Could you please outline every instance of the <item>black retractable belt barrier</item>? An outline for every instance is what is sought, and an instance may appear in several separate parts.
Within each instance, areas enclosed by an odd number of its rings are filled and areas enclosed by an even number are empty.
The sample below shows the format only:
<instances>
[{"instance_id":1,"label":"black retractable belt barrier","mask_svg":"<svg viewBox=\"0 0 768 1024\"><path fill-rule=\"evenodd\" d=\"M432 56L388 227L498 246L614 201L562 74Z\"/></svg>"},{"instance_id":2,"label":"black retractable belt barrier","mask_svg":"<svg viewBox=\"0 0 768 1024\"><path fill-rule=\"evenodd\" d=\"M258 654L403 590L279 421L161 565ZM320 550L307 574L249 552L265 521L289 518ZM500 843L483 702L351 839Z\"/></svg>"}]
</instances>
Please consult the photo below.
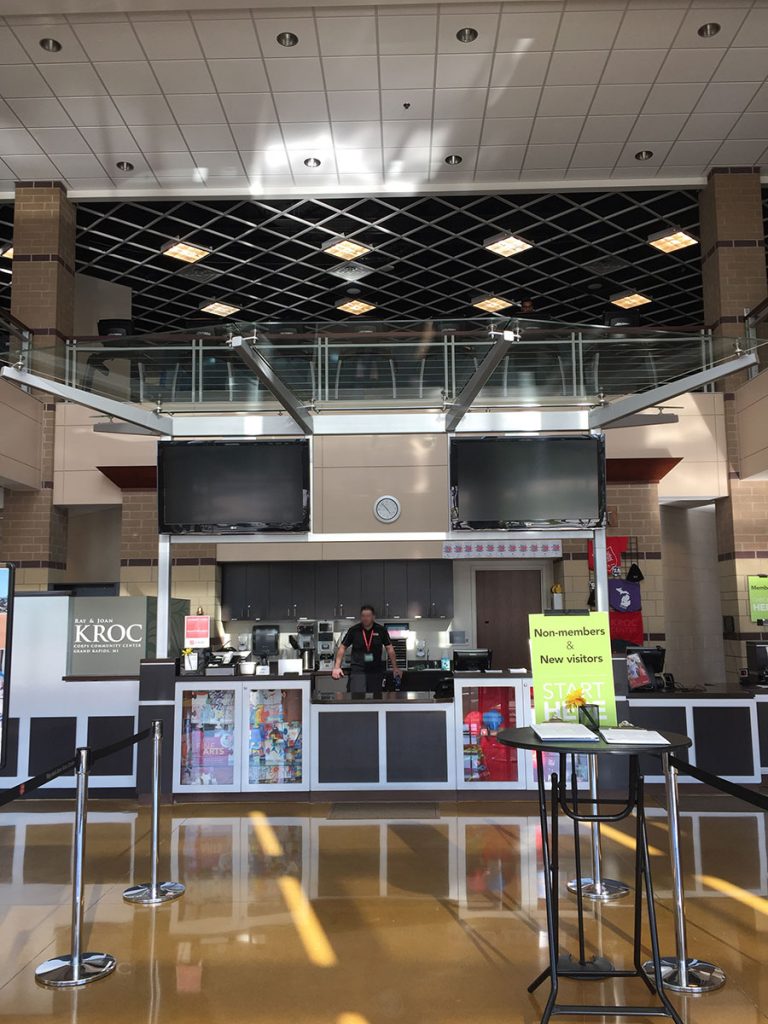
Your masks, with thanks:
<instances>
[{"instance_id":1,"label":"black retractable belt barrier","mask_svg":"<svg viewBox=\"0 0 768 1024\"><path fill-rule=\"evenodd\" d=\"M147 738L152 734L152 727L148 727L142 731L124 739L90 752L90 757L89 766L104 758L120 751L121 750L138 743Z\"/></svg>"},{"instance_id":2,"label":"black retractable belt barrier","mask_svg":"<svg viewBox=\"0 0 768 1024\"><path fill-rule=\"evenodd\" d=\"M768 797L753 791L741 785L723 779L704 770L670 755L670 764L680 772L690 775L703 783L746 802L764 811L768 811Z\"/></svg>"}]
</instances>

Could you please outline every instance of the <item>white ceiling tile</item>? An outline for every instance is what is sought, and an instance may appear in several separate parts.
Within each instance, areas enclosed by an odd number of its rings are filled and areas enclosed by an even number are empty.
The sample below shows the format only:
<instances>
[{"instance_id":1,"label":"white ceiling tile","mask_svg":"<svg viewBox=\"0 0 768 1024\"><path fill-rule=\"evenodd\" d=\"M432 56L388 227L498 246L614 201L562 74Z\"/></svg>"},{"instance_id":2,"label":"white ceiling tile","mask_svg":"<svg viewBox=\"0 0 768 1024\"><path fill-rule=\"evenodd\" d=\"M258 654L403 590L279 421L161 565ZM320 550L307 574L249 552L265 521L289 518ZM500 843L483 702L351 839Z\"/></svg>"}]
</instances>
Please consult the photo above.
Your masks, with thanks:
<instances>
[{"instance_id":1,"label":"white ceiling tile","mask_svg":"<svg viewBox=\"0 0 768 1024\"><path fill-rule=\"evenodd\" d=\"M402 14L394 16L380 13L378 18L379 52L384 55L396 55L426 53L434 53L436 49L437 27L437 19L434 14L422 15L412 15Z\"/></svg>"},{"instance_id":2,"label":"white ceiling tile","mask_svg":"<svg viewBox=\"0 0 768 1024\"><path fill-rule=\"evenodd\" d=\"M684 10L662 9L647 11L627 11L625 15L614 45L617 49L640 50L671 46L684 17Z\"/></svg>"},{"instance_id":3,"label":"white ceiling tile","mask_svg":"<svg viewBox=\"0 0 768 1024\"><path fill-rule=\"evenodd\" d=\"M560 18L560 12L546 13L527 13L516 10L510 13L504 13L501 18L497 43L498 51L531 50L550 50L554 44Z\"/></svg>"},{"instance_id":4,"label":"white ceiling tile","mask_svg":"<svg viewBox=\"0 0 768 1024\"><path fill-rule=\"evenodd\" d=\"M51 89L37 69L31 66L15 65L0 66L0 95L6 99L17 97L38 97L51 95Z\"/></svg>"},{"instance_id":5,"label":"white ceiling tile","mask_svg":"<svg viewBox=\"0 0 768 1024\"><path fill-rule=\"evenodd\" d=\"M431 165L429 175L429 182L439 185L447 184L452 185L463 182L470 182L474 180L474 163L452 167L441 164Z\"/></svg>"},{"instance_id":6,"label":"white ceiling tile","mask_svg":"<svg viewBox=\"0 0 768 1024\"><path fill-rule=\"evenodd\" d=\"M132 23L147 56L152 61L183 59L196 59L202 57L200 46L191 21L187 20L158 21L160 20L144 21L134 18Z\"/></svg>"},{"instance_id":7,"label":"white ceiling tile","mask_svg":"<svg viewBox=\"0 0 768 1024\"><path fill-rule=\"evenodd\" d=\"M493 56L488 53L477 53L475 54L440 54L437 59L437 70L435 83L437 88L461 87L468 88L483 88L488 84Z\"/></svg>"},{"instance_id":8,"label":"white ceiling tile","mask_svg":"<svg viewBox=\"0 0 768 1024\"><path fill-rule=\"evenodd\" d=\"M288 157L292 173L296 176L304 179L304 183L310 188L323 182L329 183L331 174L335 174L336 170L334 155L331 150L325 151L314 150L311 154L321 160L321 167L309 168L304 164L305 152L289 152Z\"/></svg>"},{"instance_id":9,"label":"white ceiling tile","mask_svg":"<svg viewBox=\"0 0 768 1024\"><path fill-rule=\"evenodd\" d=\"M17 178L24 179L45 179L58 178L59 174L54 164L45 155L21 155L5 153L6 162Z\"/></svg>"},{"instance_id":10,"label":"white ceiling tile","mask_svg":"<svg viewBox=\"0 0 768 1024\"><path fill-rule=\"evenodd\" d=\"M666 160L666 164L691 165L697 164L706 165L713 158L720 145L719 141L686 141L674 143L670 150Z\"/></svg>"},{"instance_id":11,"label":"white ceiling tile","mask_svg":"<svg viewBox=\"0 0 768 1024\"><path fill-rule=\"evenodd\" d=\"M340 57L325 57L322 61L325 81L325 88L330 91L378 89L379 82L377 62L366 56L352 57L342 56Z\"/></svg>"},{"instance_id":12,"label":"white ceiling tile","mask_svg":"<svg viewBox=\"0 0 768 1024\"><path fill-rule=\"evenodd\" d=\"M132 135L127 128L115 125L82 127L81 132L93 151L99 154L106 154L111 152L120 153L130 153L138 151L138 146ZM126 158L133 162L133 156Z\"/></svg>"},{"instance_id":13,"label":"white ceiling tile","mask_svg":"<svg viewBox=\"0 0 768 1024\"><path fill-rule=\"evenodd\" d=\"M0 66L11 64L27 64L29 60L28 55L10 30L6 27L0 25Z\"/></svg>"},{"instance_id":14,"label":"white ceiling tile","mask_svg":"<svg viewBox=\"0 0 768 1024\"><path fill-rule=\"evenodd\" d=\"M637 114L642 107L651 86L646 85L600 85L595 94L590 113L597 114L615 115L624 114Z\"/></svg>"},{"instance_id":15,"label":"white ceiling tile","mask_svg":"<svg viewBox=\"0 0 768 1024\"><path fill-rule=\"evenodd\" d=\"M584 121L584 117L565 117L561 116L545 117L538 116L535 120L530 140L531 144L575 143L578 138Z\"/></svg>"},{"instance_id":16,"label":"white ceiling tile","mask_svg":"<svg viewBox=\"0 0 768 1024\"><path fill-rule=\"evenodd\" d=\"M595 85L569 86L555 86L547 85L542 91L541 101L538 110L538 114L548 116L586 114L590 107L595 90Z\"/></svg>"},{"instance_id":17,"label":"white ceiling tile","mask_svg":"<svg viewBox=\"0 0 768 1024\"><path fill-rule=\"evenodd\" d=\"M743 114L731 132L729 139L740 140L753 140L762 138L768 140L768 112L754 112Z\"/></svg>"},{"instance_id":18,"label":"white ceiling tile","mask_svg":"<svg viewBox=\"0 0 768 1024\"><path fill-rule=\"evenodd\" d=\"M721 113L717 114L691 114L680 132L679 140L692 141L704 139L723 139L728 134L738 118L738 113Z\"/></svg>"},{"instance_id":19,"label":"white ceiling tile","mask_svg":"<svg viewBox=\"0 0 768 1024\"><path fill-rule=\"evenodd\" d=\"M726 140L715 155L715 163L722 165L748 165L760 158L765 148L765 137L758 140Z\"/></svg>"},{"instance_id":20,"label":"white ceiling tile","mask_svg":"<svg viewBox=\"0 0 768 1024\"><path fill-rule=\"evenodd\" d=\"M626 144L619 159L620 165L636 167L638 174L658 168L663 162L672 143L647 139L640 141L634 141ZM634 155L641 150L649 150L654 154L648 161L638 161Z\"/></svg>"},{"instance_id":21,"label":"white ceiling tile","mask_svg":"<svg viewBox=\"0 0 768 1024\"><path fill-rule=\"evenodd\" d=\"M698 51L691 49L673 49L669 54L661 68L657 81L664 83L705 82L711 77L724 53L724 49L710 49Z\"/></svg>"},{"instance_id":22,"label":"white ceiling tile","mask_svg":"<svg viewBox=\"0 0 768 1024\"><path fill-rule=\"evenodd\" d=\"M219 98L214 94L196 94L176 95L168 94L166 98L175 119L180 124L209 124L220 123L225 117ZM244 94L236 94L239 98Z\"/></svg>"},{"instance_id":23,"label":"white ceiling tile","mask_svg":"<svg viewBox=\"0 0 768 1024\"><path fill-rule=\"evenodd\" d=\"M590 50L609 49L612 45L622 18L622 11L592 10L594 11L566 11L563 15L555 45L558 50Z\"/></svg>"},{"instance_id":24,"label":"white ceiling tile","mask_svg":"<svg viewBox=\"0 0 768 1024\"><path fill-rule=\"evenodd\" d=\"M653 82L666 56L667 51L658 49L650 50L625 50L612 52L605 66L602 80L602 84L643 84Z\"/></svg>"},{"instance_id":25,"label":"white ceiling tile","mask_svg":"<svg viewBox=\"0 0 768 1024\"><path fill-rule=\"evenodd\" d=\"M567 179L574 179L586 181L597 180L602 181L606 176L606 169L605 165L597 167L582 167L577 165L575 155L571 164L566 173Z\"/></svg>"},{"instance_id":26,"label":"white ceiling tile","mask_svg":"<svg viewBox=\"0 0 768 1024\"><path fill-rule=\"evenodd\" d=\"M199 42L205 56L213 59L260 58L259 46L253 22L248 18L195 21Z\"/></svg>"},{"instance_id":27,"label":"white ceiling tile","mask_svg":"<svg viewBox=\"0 0 768 1024\"><path fill-rule=\"evenodd\" d=\"M487 117L508 117L527 116L535 114L541 92L540 88L528 87L517 87L513 88L490 88L488 95Z\"/></svg>"},{"instance_id":28,"label":"white ceiling tile","mask_svg":"<svg viewBox=\"0 0 768 1024\"><path fill-rule=\"evenodd\" d=\"M756 93L755 96L747 108L750 111L761 111L768 110L768 84L764 84Z\"/></svg>"},{"instance_id":29,"label":"white ceiling tile","mask_svg":"<svg viewBox=\"0 0 768 1024\"><path fill-rule=\"evenodd\" d=\"M170 171L166 174L157 171L157 179L160 186L165 189L190 189L190 187L198 189L202 189L206 186L199 176L195 168L184 169L183 167L178 169Z\"/></svg>"},{"instance_id":30,"label":"white ceiling tile","mask_svg":"<svg viewBox=\"0 0 768 1024\"><path fill-rule=\"evenodd\" d=\"M108 97L64 97L61 102L74 122L77 126L89 126L122 125L123 121L116 107Z\"/></svg>"},{"instance_id":31,"label":"white ceiling tile","mask_svg":"<svg viewBox=\"0 0 768 1024\"><path fill-rule=\"evenodd\" d=\"M434 116L441 119L456 118L471 118L482 117L485 110L488 93L487 89L439 89L434 92ZM430 102L426 99L424 103L413 103L411 108L405 116L412 115L416 108L423 110L422 116L429 116L430 108ZM401 115L396 110L390 115L385 105L382 116L395 119Z\"/></svg>"},{"instance_id":32,"label":"white ceiling tile","mask_svg":"<svg viewBox=\"0 0 768 1024\"><path fill-rule=\"evenodd\" d=\"M519 169L522 165L526 149L525 145L509 145L507 146L483 146L479 153L477 165L478 171L502 171L508 169Z\"/></svg>"},{"instance_id":33,"label":"white ceiling tile","mask_svg":"<svg viewBox=\"0 0 768 1024\"><path fill-rule=\"evenodd\" d=\"M326 56L338 56L373 55L377 54L376 31L376 18L371 15L340 17L324 17L321 9L317 11L317 30L321 53Z\"/></svg>"},{"instance_id":34,"label":"white ceiling tile","mask_svg":"<svg viewBox=\"0 0 768 1024\"><path fill-rule=\"evenodd\" d=\"M455 173L455 169L467 170L473 168L477 157L477 151L476 147L451 146L450 144L442 144L433 139L433 144L431 149L430 164L433 169L439 169L446 168L446 173ZM463 163L454 165L445 165L445 159L451 155L459 155Z\"/></svg>"},{"instance_id":35,"label":"white ceiling tile","mask_svg":"<svg viewBox=\"0 0 768 1024\"><path fill-rule=\"evenodd\" d=\"M290 168L286 152L283 146L274 146L267 150L248 152L241 152L241 158L249 176L263 173L272 174L289 172Z\"/></svg>"},{"instance_id":36,"label":"white ceiling tile","mask_svg":"<svg viewBox=\"0 0 768 1024\"><path fill-rule=\"evenodd\" d=\"M71 121L67 113L57 99L52 97L38 97L34 98L10 98L8 104L25 126L29 127L61 127L71 125Z\"/></svg>"},{"instance_id":37,"label":"white ceiling tile","mask_svg":"<svg viewBox=\"0 0 768 1024\"><path fill-rule=\"evenodd\" d=\"M227 188L231 189L238 188L248 188L250 184L248 176L244 175L217 175L211 174L206 179L205 185L209 190Z\"/></svg>"},{"instance_id":38,"label":"white ceiling tile","mask_svg":"<svg viewBox=\"0 0 768 1024\"><path fill-rule=\"evenodd\" d=\"M287 124L283 126L283 134L286 148L290 151L298 151L305 150L309 152L319 150L330 150L332 146L332 137L329 123L321 122L315 123L303 123ZM254 145L253 149L259 148Z\"/></svg>"},{"instance_id":39,"label":"white ceiling tile","mask_svg":"<svg viewBox=\"0 0 768 1024\"><path fill-rule=\"evenodd\" d=\"M500 87L513 86L542 85L546 77L550 54L543 52L519 52L497 53L494 60L491 78L491 85Z\"/></svg>"},{"instance_id":40,"label":"white ceiling tile","mask_svg":"<svg viewBox=\"0 0 768 1024\"><path fill-rule=\"evenodd\" d=\"M277 93L274 98L278 116L281 122L305 122L314 121L328 117L327 103L324 93L297 92L291 93Z\"/></svg>"},{"instance_id":41,"label":"white ceiling tile","mask_svg":"<svg viewBox=\"0 0 768 1024\"><path fill-rule=\"evenodd\" d=\"M380 187L383 180L382 174L343 173L340 171L338 175L339 184L347 187L358 188L375 189Z\"/></svg>"},{"instance_id":42,"label":"white ceiling tile","mask_svg":"<svg viewBox=\"0 0 768 1024\"><path fill-rule=\"evenodd\" d=\"M111 95L124 95L157 94L161 92L160 87L150 64L145 61L116 61L95 64L97 72L109 91Z\"/></svg>"},{"instance_id":43,"label":"white ceiling tile","mask_svg":"<svg viewBox=\"0 0 768 1024\"><path fill-rule=\"evenodd\" d=\"M688 113L692 111L700 97L704 87L703 83L678 83L676 84L660 84L652 86L643 109L645 114L662 113Z\"/></svg>"},{"instance_id":44,"label":"white ceiling tile","mask_svg":"<svg viewBox=\"0 0 768 1024\"><path fill-rule=\"evenodd\" d=\"M265 123L255 123L253 124L232 124L232 133L238 148L245 152L266 150L275 145L283 146L283 133L277 124Z\"/></svg>"},{"instance_id":45,"label":"white ceiling tile","mask_svg":"<svg viewBox=\"0 0 768 1024\"><path fill-rule=\"evenodd\" d=\"M31 133L44 152L50 154L90 154L90 148L80 132L73 128L39 128L31 130Z\"/></svg>"},{"instance_id":46,"label":"white ceiling tile","mask_svg":"<svg viewBox=\"0 0 768 1024\"><path fill-rule=\"evenodd\" d=\"M127 124L131 125L172 124L174 119L170 109L164 98L160 96L144 96L113 96L113 101Z\"/></svg>"},{"instance_id":47,"label":"white ceiling tile","mask_svg":"<svg viewBox=\"0 0 768 1024\"><path fill-rule=\"evenodd\" d=\"M145 152L144 155L150 167L155 174L161 175L172 175L182 172L194 170L195 164L193 157L186 150L182 152L169 152L165 151L153 152Z\"/></svg>"},{"instance_id":48,"label":"white ceiling tile","mask_svg":"<svg viewBox=\"0 0 768 1024\"><path fill-rule=\"evenodd\" d=\"M209 181L211 175L226 177L241 176L245 171L240 155L237 151L193 151L193 156L196 166L205 180Z\"/></svg>"},{"instance_id":49,"label":"white ceiling tile","mask_svg":"<svg viewBox=\"0 0 768 1024\"><path fill-rule=\"evenodd\" d=\"M250 190L252 194L263 195L287 187L292 187L294 183L293 178L289 173L285 174L261 174L251 178L250 185Z\"/></svg>"},{"instance_id":50,"label":"white ceiling tile","mask_svg":"<svg viewBox=\"0 0 768 1024\"><path fill-rule=\"evenodd\" d=\"M77 177L67 178L68 185L71 192L84 191L95 191L99 190L110 191L114 188L114 180L109 176L104 174L98 177L75 178ZM154 184L154 178L151 183Z\"/></svg>"},{"instance_id":51,"label":"white ceiling tile","mask_svg":"<svg viewBox=\"0 0 768 1024\"><path fill-rule=\"evenodd\" d=\"M686 121L686 114L642 114L637 120L629 137L629 141L651 139L664 141L675 140Z\"/></svg>"},{"instance_id":52,"label":"white ceiling tile","mask_svg":"<svg viewBox=\"0 0 768 1024\"><path fill-rule=\"evenodd\" d=\"M382 151L380 147L375 149L337 150L335 155L337 171L347 173L362 173L366 174L382 172Z\"/></svg>"},{"instance_id":53,"label":"white ceiling tile","mask_svg":"<svg viewBox=\"0 0 768 1024\"><path fill-rule=\"evenodd\" d=\"M206 125L187 125L182 128L182 134L191 151L224 152L233 149L233 137L228 124L208 124ZM156 145L149 148L157 149Z\"/></svg>"},{"instance_id":54,"label":"white ceiling tile","mask_svg":"<svg viewBox=\"0 0 768 1024\"><path fill-rule=\"evenodd\" d=\"M119 180L132 183L137 179L153 175L142 155L134 149L128 152L115 152L105 153L97 152L96 155L104 167L108 169L111 176ZM121 171L116 166L119 161L128 161L134 165L134 171Z\"/></svg>"},{"instance_id":55,"label":"white ceiling tile","mask_svg":"<svg viewBox=\"0 0 768 1024\"><path fill-rule=\"evenodd\" d=\"M67 178L78 177L98 176L105 174L105 169L94 155L80 155L58 154L52 154L53 161L60 172Z\"/></svg>"},{"instance_id":56,"label":"white ceiling tile","mask_svg":"<svg viewBox=\"0 0 768 1024\"><path fill-rule=\"evenodd\" d=\"M337 122L332 125L334 143L337 150L344 149L371 149L381 145L382 136L381 127L378 121L350 121Z\"/></svg>"},{"instance_id":57,"label":"white ceiling tile","mask_svg":"<svg viewBox=\"0 0 768 1024\"><path fill-rule=\"evenodd\" d=\"M313 17L300 17L297 12L288 12L283 18L256 18L256 27L263 55L268 57L292 59L315 56L319 53ZM292 47L285 47L277 42L277 36L284 32L293 32L298 38L298 43Z\"/></svg>"},{"instance_id":58,"label":"white ceiling tile","mask_svg":"<svg viewBox=\"0 0 768 1024\"><path fill-rule=\"evenodd\" d=\"M11 108L4 101L0 100L0 128L21 127L21 122ZM35 103L39 101L34 100L32 101L20 101L23 102L30 102ZM66 123L69 123L69 119L66 117ZM26 127L31 127L28 122ZM62 109L62 114L64 113Z\"/></svg>"},{"instance_id":59,"label":"white ceiling tile","mask_svg":"<svg viewBox=\"0 0 768 1024\"><path fill-rule=\"evenodd\" d=\"M405 149L401 148L387 149L383 151L385 170L389 178L414 173L426 173L429 167L430 155L430 150L426 148Z\"/></svg>"},{"instance_id":60,"label":"white ceiling tile","mask_svg":"<svg viewBox=\"0 0 768 1024\"><path fill-rule=\"evenodd\" d=\"M178 128L171 125L164 125L160 126L132 126L130 130L141 150L145 152L166 153L173 153L185 151L187 147L186 143ZM204 125L204 129L210 127Z\"/></svg>"},{"instance_id":61,"label":"white ceiling tile","mask_svg":"<svg viewBox=\"0 0 768 1024\"><path fill-rule=\"evenodd\" d=\"M272 96L269 92L254 93L221 94L220 98L229 122L246 124L270 122L276 122L277 116Z\"/></svg>"},{"instance_id":62,"label":"white ceiling tile","mask_svg":"<svg viewBox=\"0 0 768 1024\"><path fill-rule=\"evenodd\" d=\"M480 139L480 134L483 123L481 119L457 119L453 120L433 120L433 146L444 143L448 144L452 143L456 146L478 146Z\"/></svg>"},{"instance_id":63,"label":"white ceiling tile","mask_svg":"<svg viewBox=\"0 0 768 1024\"><path fill-rule=\"evenodd\" d=\"M455 13L449 8L444 7L441 12L439 25L438 52L460 54L486 52L493 52L496 39L498 16L494 13ZM479 34L472 43L461 43L457 37L457 32L466 27L473 27Z\"/></svg>"},{"instance_id":64,"label":"white ceiling tile","mask_svg":"<svg viewBox=\"0 0 768 1024\"><path fill-rule=\"evenodd\" d=\"M397 121L390 121L386 120L382 122L383 144L385 148L404 147L417 148L428 147L431 143L431 121L413 121L409 120Z\"/></svg>"},{"instance_id":65,"label":"white ceiling tile","mask_svg":"<svg viewBox=\"0 0 768 1024\"><path fill-rule=\"evenodd\" d=\"M274 92L295 92L299 90L323 90L323 78L320 60L316 57L298 57L290 60L273 58L265 60L264 64L267 73L269 84Z\"/></svg>"},{"instance_id":66,"label":"white ceiling tile","mask_svg":"<svg viewBox=\"0 0 768 1024\"><path fill-rule=\"evenodd\" d=\"M493 118L485 121L483 129L482 140L483 147L490 146L523 145L527 144L533 123L533 118Z\"/></svg>"},{"instance_id":67,"label":"white ceiling tile","mask_svg":"<svg viewBox=\"0 0 768 1024\"><path fill-rule=\"evenodd\" d=\"M633 126L635 119L633 114L628 115L590 115L585 121L580 141L584 143L602 143L625 142Z\"/></svg>"},{"instance_id":68,"label":"white ceiling tile","mask_svg":"<svg viewBox=\"0 0 768 1024\"><path fill-rule=\"evenodd\" d=\"M731 44L744 21L746 11L741 4L722 4L706 9L691 10L685 17L675 40L675 47L687 47L699 49L724 47ZM716 36L705 38L698 35L698 29L705 22L717 22L721 27ZM752 41L751 45L760 45Z\"/></svg>"},{"instance_id":69,"label":"white ceiling tile","mask_svg":"<svg viewBox=\"0 0 768 1024\"><path fill-rule=\"evenodd\" d=\"M752 99L757 89L756 83L712 83L706 87L696 108L697 112L739 112L745 109Z\"/></svg>"},{"instance_id":70,"label":"white ceiling tile","mask_svg":"<svg viewBox=\"0 0 768 1024\"><path fill-rule=\"evenodd\" d=\"M131 61L144 59L144 53L130 24L125 23L78 23L74 29L88 57L94 62L105 61Z\"/></svg>"},{"instance_id":71,"label":"white ceiling tile","mask_svg":"<svg viewBox=\"0 0 768 1024\"><path fill-rule=\"evenodd\" d=\"M547 85L568 85L598 84L609 54L608 50L587 50L583 51L553 52L547 76Z\"/></svg>"},{"instance_id":72,"label":"white ceiling tile","mask_svg":"<svg viewBox=\"0 0 768 1024\"><path fill-rule=\"evenodd\" d=\"M269 87L262 60L241 59L231 60L209 60L208 65L214 81L219 92L226 93L246 92L247 93L268 91ZM185 91L209 91L206 89L190 89Z\"/></svg>"},{"instance_id":73,"label":"white ceiling tile","mask_svg":"<svg viewBox=\"0 0 768 1024\"><path fill-rule=\"evenodd\" d=\"M734 45L740 47L768 46L768 7L762 7L751 10L741 26L734 40Z\"/></svg>"},{"instance_id":74,"label":"white ceiling tile","mask_svg":"<svg viewBox=\"0 0 768 1024\"><path fill-rule=\"evenodd\" d=\"M574 150L571 163L572 167L592 167L612 168L622 152L622 142L595 142L593 143L580 143Z\"/></svg>"},{"instance_id":75,"label":"white ceiling tile","mask_svg":"<svg viewBox=\"0 0 768 1024\"><path fill-rule=\"evenodd\" d=\"M745 82L751 81L762 82L766 76L768 65L768 51L764 48L751 48L744 47L732 49L725 54L713 77L714 81Z\"/></svg>"},{"instance_id":76,"label":"white ceiling tile","mask_svg":"<svg viewBox=\"0 0 768 1024\"><path fill-rule=\"evenodd\" d=\"M435 61L434 55L426 54L418 56L381 56L380 61L381 86L384 89L432 88L434 79Z\"/></svg>"},{"instance_id":77,"label":"white ceiling tile","mask_svg":"<svg viewBox=\"0 0 768 1024\"><path fill-rule=\"evenodd\" d=\"M526 153L525 164L526 169L534 169L538 168L550 170L565 169L569 163L574 149L572 145L553 144L549 145L530 145Z\"/></svg>"},{"instance_id":78,"label":"white ceiling tile","mask_svg":"<svg viewBox=\"0 0 768 1024\"><path fill-rule=\"evenodd\" d=\"M29 132L24 129L0 129L0 152L7 161L13 154L41 154L42 150Z\"/></svg>"},{"instance_id":79,"label":"white ceiling tile","mask_svg":"<svg viewBox=\"0 0 768 1024\"><path fill-rule=\"evenodd\" d=\"M23 46L37 64L45 64L61 62L78 62L87 60L86 55L71 28L64 24L43 24L25 25L17 23L14 27L15 34ZM61 50L56 53L50 53L44 50L39 46L39 41L43 38L54 38L62 44Z\"/></svg>"},{"instance_id":80,"label":"white ceiling tile","mask_svg":"<svg viewBox=\"0 0 768 1024\"><path fill-rule=\"evenodd\" d=\"M330 114L332 121L355 121L361 118L373 119L378 120L381 115L379 91L362 91L353 92L349 91L335 92L331 91L327 93Z\"/></svg>"}]
</instances>

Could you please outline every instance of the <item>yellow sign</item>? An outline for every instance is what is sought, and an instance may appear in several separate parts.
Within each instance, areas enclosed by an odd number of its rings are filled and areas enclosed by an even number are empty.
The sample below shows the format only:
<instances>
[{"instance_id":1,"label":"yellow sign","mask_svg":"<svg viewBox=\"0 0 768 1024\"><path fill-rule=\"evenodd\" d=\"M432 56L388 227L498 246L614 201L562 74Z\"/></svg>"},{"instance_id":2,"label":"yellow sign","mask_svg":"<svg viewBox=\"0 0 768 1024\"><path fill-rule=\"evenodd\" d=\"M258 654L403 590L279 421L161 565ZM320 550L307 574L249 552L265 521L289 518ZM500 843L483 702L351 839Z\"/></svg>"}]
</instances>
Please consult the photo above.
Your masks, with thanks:
<instances>
[{"instance_id":1,"label":"yellow sign","mask_svg":"<svg viewBox=\"0 0 768 1024\"><path fill-rule=\"evenodd\" d=\"M537 724L556 716L566 721L578 721L578 707L585 704L598 705L600 726L615 726L617 722L608 612L594 612L584 616L534 614L529 616L533 684L534 688L534 716Z\"/></svg>"}]
</instances>

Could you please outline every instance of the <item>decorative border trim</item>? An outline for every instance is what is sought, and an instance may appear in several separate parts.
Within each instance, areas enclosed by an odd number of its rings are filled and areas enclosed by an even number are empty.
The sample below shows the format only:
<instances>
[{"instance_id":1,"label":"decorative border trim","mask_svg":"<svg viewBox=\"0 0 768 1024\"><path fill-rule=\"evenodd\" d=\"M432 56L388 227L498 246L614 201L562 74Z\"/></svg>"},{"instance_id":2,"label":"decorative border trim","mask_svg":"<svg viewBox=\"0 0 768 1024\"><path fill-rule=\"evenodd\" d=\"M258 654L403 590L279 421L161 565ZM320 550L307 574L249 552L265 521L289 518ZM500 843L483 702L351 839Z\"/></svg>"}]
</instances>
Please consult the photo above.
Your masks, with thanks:
<instances>
[{"instance_id":1,"label":"decorative border trim","mask_svg":"<svg viewBox=\"0 0 768 1024\"><path fill-rule=\"evenodd\" d=\"M14 252L12 263L56 263L62 266L69 274L74 275L75 271L73 267L65 261L63 257L58 254L53 253L43 254L17 254Z\"/></svg>"}]
</instances>

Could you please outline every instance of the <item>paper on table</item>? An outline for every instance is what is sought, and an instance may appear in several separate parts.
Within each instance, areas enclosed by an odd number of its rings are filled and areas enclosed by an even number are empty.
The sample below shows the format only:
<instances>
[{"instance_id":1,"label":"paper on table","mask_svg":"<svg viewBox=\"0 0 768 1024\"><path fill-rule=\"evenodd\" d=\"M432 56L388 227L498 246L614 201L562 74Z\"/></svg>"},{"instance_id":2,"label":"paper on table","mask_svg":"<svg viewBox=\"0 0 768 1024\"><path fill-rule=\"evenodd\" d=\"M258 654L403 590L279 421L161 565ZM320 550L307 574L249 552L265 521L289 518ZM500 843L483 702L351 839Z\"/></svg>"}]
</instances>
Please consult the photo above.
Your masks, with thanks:
<instances>
[{"instance_id":1,"label":"paper on table","mask_svg":"<svg viewBox=\"0 0 768 1024\"><path fill-rule=\"evenodd\" d=\"M540 739L545 741L568 742L595 742L599 741L599 736L582 724L559 722L538 723L531 727Z\"/></svg>"},{"instance_id":2,"label":"paper on table","mask_svg":"<svg viewBox=\"0 0 768 1024\"><path fill-rule=\"evenodd\" d=\"M648 745L669 744L668 740L657 731L637 728L603 728L600 733L607 744L627 744Z\"/></svg>"}]
</instances>

